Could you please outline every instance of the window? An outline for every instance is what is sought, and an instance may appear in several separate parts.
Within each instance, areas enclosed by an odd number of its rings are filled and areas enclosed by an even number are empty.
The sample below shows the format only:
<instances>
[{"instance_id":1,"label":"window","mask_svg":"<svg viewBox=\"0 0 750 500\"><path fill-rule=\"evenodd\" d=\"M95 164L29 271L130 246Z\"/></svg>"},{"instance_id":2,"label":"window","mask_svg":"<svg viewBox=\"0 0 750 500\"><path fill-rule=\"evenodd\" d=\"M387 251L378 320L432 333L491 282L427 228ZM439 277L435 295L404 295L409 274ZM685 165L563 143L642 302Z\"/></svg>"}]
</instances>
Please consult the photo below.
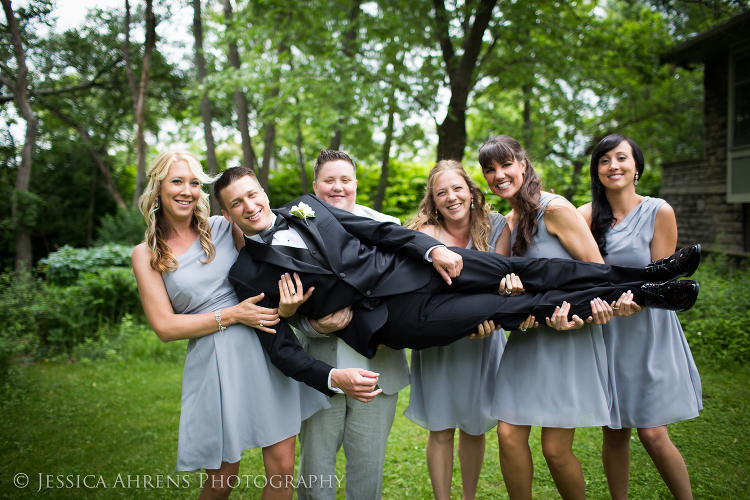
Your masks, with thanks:
<instances>
[{"instance_id":1,"label":"window","mask_svg":"<svg viewBox=\"0 0 750 500\"><path fill-rule=\"evenodd\" d=\"M730 59L729 78L729 96L727 174L727 203L745 203L750 202L750 51L745 50L741 52L735 52Z\"/></svg>"}]
</instances>

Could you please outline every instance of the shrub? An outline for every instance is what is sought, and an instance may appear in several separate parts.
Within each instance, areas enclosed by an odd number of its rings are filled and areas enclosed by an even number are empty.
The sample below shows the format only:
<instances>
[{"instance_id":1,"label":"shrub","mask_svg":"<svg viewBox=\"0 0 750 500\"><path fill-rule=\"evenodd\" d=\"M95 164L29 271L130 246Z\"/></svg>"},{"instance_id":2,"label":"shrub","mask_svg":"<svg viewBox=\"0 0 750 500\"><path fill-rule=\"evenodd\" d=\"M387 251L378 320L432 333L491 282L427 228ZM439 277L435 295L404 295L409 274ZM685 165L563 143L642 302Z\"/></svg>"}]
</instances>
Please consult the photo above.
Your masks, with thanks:
<instances>
[{"instance_id":1,"label":"shrub","mask_svg":"<svg viewBox=\"0 0 750 500\"><path fill-rule=\"evenodd\" d=\"M97 230L97 236L95 242L95 246L104 246L114 244L124 245L132 247L144 240L144 235L146 228L145 220L137 207L132 207L128 209L118 208L116 215L105 214L100 221L100 226Z\"/></svg>"},{"instance_id":2,"label":"shrub","mask_svg":"<svg viewBox=\"0 0 750 500\"><path fill-rule=\"evenodd\" d=\"M60 285L71 285L84 273L107 267L130 267L132 247L120 245L109 245L91 248L74 248L66 245L55 252L50 253L49 256L39 261L39 269L46 275L48 282Z\"/></svg>"},{"instance_id":3,"label":"shrub","mask_svg":"<svg viewBox=\"0 0 750 500\"><path fill-rule=\"evenodd\" d=\"M740 269L730 267L726 255L716 254L701 265L693 278L700 283L700 291L697 303L690 311L679 315L684 330L693 352L698 357L716 362L735 361L743 363L750 361L750 325L746 319L750 306L750 271L747 267Z\"/></svg>"},{"instance_id":4,"label":"shrub","mask_svg":"<svg viewBox=\"0 0 750 500\"><path fill-rule=\"evenodd\" d=\"M30 308L34 302L37 291L41 286L41 282L27 273L17 274L8 272L0 275L0 386L5 381L12 361L15 357L32 351L36 346L37 332L36 323Z\"/></svg>"},{"instance_id":5,"label":"shrub","mask_svg":"<svg viewBox=\"0 0 750 500\"><path fill-rule=\"evenodd\" d=\"M88 338L73 348L71 352L73 357L82 360L114 360L121 361L139 359L154 359L176 361L182 361L185 356L187 341L162 342L148 325L137 321L129 314L125 314L118 324L104 326L98 333L95 338Z\"/></svg>"}]
</instances>

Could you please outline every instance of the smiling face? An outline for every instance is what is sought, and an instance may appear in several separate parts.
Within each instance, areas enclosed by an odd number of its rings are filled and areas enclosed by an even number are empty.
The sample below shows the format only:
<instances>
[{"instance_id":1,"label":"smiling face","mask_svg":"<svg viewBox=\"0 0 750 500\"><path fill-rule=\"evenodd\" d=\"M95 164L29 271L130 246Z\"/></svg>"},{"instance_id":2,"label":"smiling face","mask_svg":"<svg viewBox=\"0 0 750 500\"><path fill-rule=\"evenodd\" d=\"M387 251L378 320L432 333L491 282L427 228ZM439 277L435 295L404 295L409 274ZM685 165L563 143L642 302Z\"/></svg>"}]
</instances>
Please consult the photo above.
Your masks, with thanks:
<instances>
[{"instance_id":1,"label":"smiling face","mask_svg":"<svg viewBox=\"0 0 750 500\"><path fill-rule=\"evenodd\" d=\"M356 199L356 191L357 183L354 168L350 163L344 160L336 160L327 162L321 166L318 175L317 180L313 182L313 188L316 195L324 201L336 207L349 212L353 212Z\"/></svg>"},{"instance_id":2,"label":"smiling face","mask_svg":"<svg viewBox=\"0 0 750 500\"><path fill-rule=\"evenodd\" d=\"M526 170L526 164L525 160L512 159L506 161L501 164L496 161L494 161L482 169L483 174L490 190L498 196L504 199L509 199L514 197L520 189L523 183L523 175Z\"/></svg>"},{"instance_id":3,"label":"smiling face","mask_svg":"<svg viewBox=\"0 0 750 500\"><path fill-rule=\"evenodd\" d=\"M446 170L438 175L433 184L432 195L435 206L444 219L456 221L468 220L472 201L472 196L469 188L464 178L458 172L450 170Z\"/></svg>"},{"instance_id":4,"label":"smiling face","mask_svg":"<svg viewBox=\"0 0 750 500\"><path fill-rule=\"evenodd\" d=\"M177 220L192 216L194 209L200 198L201 194L201 182L195 175L190 168L187 161L180 160L171 164L164 179L160 182L159 197L161 208L166 217Z\"/></svg>"},{"instance_id":5,"label":"smiling face","mask_svg":"<svg viewBox=\"0 0 750 500\"><path fill-rule=\"evenodd\" d=\"M606 189L618 190L625 189L635 189L634 184L634 178L637 170L632 147L627 140L623 140L620 144L605 153L599 158L597 168L599 179Z\"/></svg>"},{"instance_id":6,"label":"smiling face","mask_svg":"<svg viewBox=\"0 0 750 500\"><path fill-rule=\"evenodd\" d=\"M246 235L251 236L271 227L276 217L271 211L268 197L255 179L249 176L244 176L225 187L221 192L222 199L227 209L222 211L223 216L231 222L235 223Z\"/></svg>"}]
</instances>

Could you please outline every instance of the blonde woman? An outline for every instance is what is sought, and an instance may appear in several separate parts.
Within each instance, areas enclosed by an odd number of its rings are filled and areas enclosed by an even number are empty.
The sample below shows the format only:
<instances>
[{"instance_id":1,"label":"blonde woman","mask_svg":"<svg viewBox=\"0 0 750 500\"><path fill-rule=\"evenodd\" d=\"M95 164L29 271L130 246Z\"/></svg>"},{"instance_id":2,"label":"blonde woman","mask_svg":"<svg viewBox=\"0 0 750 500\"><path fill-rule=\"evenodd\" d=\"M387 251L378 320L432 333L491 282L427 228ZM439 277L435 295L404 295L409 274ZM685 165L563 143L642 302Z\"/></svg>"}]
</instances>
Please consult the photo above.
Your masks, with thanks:
<instances>
[{"instance_id":1,"label":"blonde woman","mask_svg":"<svg viewBox=\"0 0 750 500\"><path fill-rule=\"evenodd\" d=\"M482 339L463 338L447 346L412 351L410 380L411 386L409 406L404 412L405 416L418 425L430 431L426 447L427 463L434 494L436 500L449 499L453 469L453 456L455 429L459 430L458 454L461 468L463 500L475 498L485 451L485 433L497 425L497 420L489 416L496 375L505 342L505 334L501 329L494 334ZM493 251L506 225L505 217L497 213L491 213L482 192L457 161L442 160L429 173L425 194L415 218L406 226L431 236L450 247L471 248L482 251ZM491 321L479 327L481 334L493 332L494 325ZM510 238L507 229L504 237Z\"/></svg>"},{"instance_id":2,"label":"blonde woman","mask_svg":"<svg viewBox=\"0 0 750 500\"><path fill-rule=\"evenodd\" d=\"M184 370L176 470L191 471L206 469L207 477L199 499L227 498L236 484L241 452L251 448L262 448L267 481L262 499L292 499L293 489L285 477L293 477L295 440L302 420L328 404L322 394L299 384L268 364L254 329L271 332L278 321L278 310L256 306L262 295L239 302L226 276L243 242L241 232L222 217L209 217L208 195L202 191L201 185L212 181L192 154L184 151L168 151L159 155L149 168L147 188L138 202L147 223L146 240L133 250L132 263L145 313L151 326L162 341L189 339Z\"/></svg>"}]
</instances>

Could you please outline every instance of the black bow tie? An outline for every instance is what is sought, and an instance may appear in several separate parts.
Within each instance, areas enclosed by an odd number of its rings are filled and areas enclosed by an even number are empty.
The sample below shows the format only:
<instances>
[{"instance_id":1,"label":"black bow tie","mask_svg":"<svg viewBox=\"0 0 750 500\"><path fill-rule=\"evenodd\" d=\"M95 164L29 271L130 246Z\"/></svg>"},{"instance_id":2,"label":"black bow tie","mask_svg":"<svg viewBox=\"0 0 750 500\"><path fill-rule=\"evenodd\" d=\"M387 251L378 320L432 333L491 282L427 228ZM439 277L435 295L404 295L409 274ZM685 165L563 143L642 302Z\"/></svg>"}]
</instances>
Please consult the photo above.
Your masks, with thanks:
<instances>
[{"instance_id":1,"label":"black bow tie","mask_svg":"<svg viewBox=\"0 0 750 500\"><path fill-rule=\"evenodd\" d=\"M275 223L272 227L266 230L260 231L259 235L264 242L270 245L272 244L273 236L276 231L289 229L288 223L285 218L279 215L278 214Z\"/></svg>"}]
</instances>

